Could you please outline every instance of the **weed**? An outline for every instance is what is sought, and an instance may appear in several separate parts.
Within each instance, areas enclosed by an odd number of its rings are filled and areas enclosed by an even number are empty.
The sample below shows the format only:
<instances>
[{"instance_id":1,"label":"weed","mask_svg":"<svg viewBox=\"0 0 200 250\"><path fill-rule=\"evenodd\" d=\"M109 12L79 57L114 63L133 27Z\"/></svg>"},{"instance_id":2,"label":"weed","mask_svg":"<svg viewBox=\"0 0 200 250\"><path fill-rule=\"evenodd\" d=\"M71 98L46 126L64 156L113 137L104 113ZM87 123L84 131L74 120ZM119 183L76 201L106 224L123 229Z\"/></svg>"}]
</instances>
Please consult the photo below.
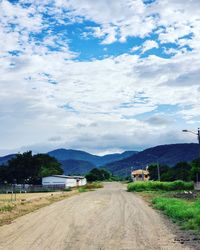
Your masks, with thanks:
<instances>
[{"instance_id":1,"label":"weed","mask_svg":"<svg viewBox=\"0 0 200 250\"><path fill-rule=\"evenodd\" d=\"M90 189L103 188L103 184L99 182L91 182L93 183L89 183L84 186L85 188Z\"/></svg>"},{"instance_id":2,"label":"weed","mask_svg":"<svg viewBox=\"0 0 200 250\"><path fill-rule=\"evenodd\" d=\"M190 190L194 189L194 185L193 182L176 181L172 182L167 182L151 181L143 182L145 181L141 182L137 182L129 183L127 188L129 192L130 191L134 191L138 192L145 191L154 191L161 190L165 191L182 190Z\"/></svg>"},{"instance_id":3,"label":"weed","mask_svg":"<svg viewBox=\"0 0 200 250\"><path fill-rule=\"evenodd\" d=\"M84 187L80 187L79 189L78 187L78 190L80 193L89 191L90 190Z\"/></svg>"},{"instance_id":4,"label":"weed","mask_svg":"<svg viewBox=\"0 0 200 250\"><path fill-rule=\"evenodd\" d=\"M14 206L9 204L5 205L4 205L0 207L0 212L9 212L13 210L14 208Z\"/></svg>"},{"instance_id":5,"label":"weed","mask_svg":"<svg viewBox=\"0 0 200 250\"><path fill-rule=\"evenodd\" d=\"M72 191L72 188L70 187L65 188L63 191L66 192Z\"/></svg>"},{"instance_id":6,"label":"weed","mask_svg":"<svg viewBox=\"0 0 200 250\"><path fill-rule=\"evenodd\" d=\"M171 218L176 222L177 222L181 225L183 229L188 229L199 230L200 232L200 200L197 200L193 202L187 202L189 201L173 198L157 197L152 200L152 202L155 208L160 210L164 212L164 214L165 214Z\"/></svg>"}]
</instances>

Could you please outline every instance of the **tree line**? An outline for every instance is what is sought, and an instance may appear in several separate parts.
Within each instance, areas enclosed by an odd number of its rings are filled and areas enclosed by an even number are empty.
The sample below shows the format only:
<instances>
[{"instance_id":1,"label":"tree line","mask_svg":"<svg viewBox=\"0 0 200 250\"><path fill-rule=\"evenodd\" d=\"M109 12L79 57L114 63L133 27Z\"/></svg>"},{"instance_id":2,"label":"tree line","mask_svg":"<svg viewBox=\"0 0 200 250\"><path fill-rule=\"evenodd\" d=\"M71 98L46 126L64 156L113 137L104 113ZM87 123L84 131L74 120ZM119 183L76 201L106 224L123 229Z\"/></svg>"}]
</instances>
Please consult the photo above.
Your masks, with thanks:
<instances>
[{"instance_id":1,"label":"tree line","mask_svg":"<svg viewBox=\"0 0 200 250\"><path fill-rule=\"evenodd\" d=\"M33 155L31 151L29 151L22 154L16 154L16 156L8 161L6 165L0 165L0 183L3 184L7 183L12 184L41 184L42 177L53 175L58 175L63 174L63 170L60 163L58 162L56 158L52 157L47 154L37 154ZM200 158L194 160L190 163L185 162L181 162L177 163L174 167L170 167L166 165L161 164L159 165L160 175L160 181L173 181L177 180L190 181L195 181L198 179L200 182ZM124 179L121 177L113 176L111 173L104 169L95 168L85 175L88 181L120 180ZM150 180L158 180L158 165L153 164L148 167L150 175Z\"/></svg>"},{"instance_id":2,"label":"tree line","mask_svg":"<svg viewBox=\"0 0 200 250\"><path fill-rule=\"evenodd\" d=\"M46 154L39 154L33 155L31 151L20 154L16 154L16 156L8 161L6 165L1 165L0 168L0 183L19 184L41 184L41 179L46 176L63 174L63 168L62 170L61 165L57 160L57 159Z\"/></svg>"},{"instance_id":3,"label":"tree line","mask_svg":"<svg viewBox=\"0 0 200 250\"><path fill-rule=\"evenodd\" d=\"M177 163L174 167L170 167L167 165L160 164L159 166L160 174L160 180L163 181L173 181L177 180L190 181L195 181L198 179L200 182L200 158L196 159L193 160L193 161L189 163L187 162L181 162ZM149 169L150 179L153 180L158 180L158 166L155 164L153 164L149 166L148 171Z\"/></svg>"}]
</instances>

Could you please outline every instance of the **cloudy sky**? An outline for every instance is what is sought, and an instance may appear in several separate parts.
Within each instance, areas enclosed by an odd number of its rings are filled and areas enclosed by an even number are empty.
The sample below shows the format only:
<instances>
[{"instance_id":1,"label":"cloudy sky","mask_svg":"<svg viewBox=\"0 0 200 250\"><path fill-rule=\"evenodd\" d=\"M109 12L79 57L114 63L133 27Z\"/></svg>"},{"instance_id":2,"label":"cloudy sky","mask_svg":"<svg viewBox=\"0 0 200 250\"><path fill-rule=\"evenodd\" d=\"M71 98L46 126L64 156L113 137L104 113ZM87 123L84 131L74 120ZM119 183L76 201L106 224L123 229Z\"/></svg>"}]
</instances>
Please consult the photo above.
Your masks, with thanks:
<instances>
[{"instance_id":1,"label":"cloudy sky","mask_svg":"<svg viewBox=\"0 0 200 250\"><path fill-rule=\"evenodd\" d=\"M180 131L185 128L195 130L200 126L200 27L200 0L63 0L0 0L0 154L2 154L31 149L35 152L45 152L51 149L62 147L86 150L93 153L103 153L127 150L137 150L160 144L187 142L196 142L195 136Z\"/></svg>"}]
</instances>

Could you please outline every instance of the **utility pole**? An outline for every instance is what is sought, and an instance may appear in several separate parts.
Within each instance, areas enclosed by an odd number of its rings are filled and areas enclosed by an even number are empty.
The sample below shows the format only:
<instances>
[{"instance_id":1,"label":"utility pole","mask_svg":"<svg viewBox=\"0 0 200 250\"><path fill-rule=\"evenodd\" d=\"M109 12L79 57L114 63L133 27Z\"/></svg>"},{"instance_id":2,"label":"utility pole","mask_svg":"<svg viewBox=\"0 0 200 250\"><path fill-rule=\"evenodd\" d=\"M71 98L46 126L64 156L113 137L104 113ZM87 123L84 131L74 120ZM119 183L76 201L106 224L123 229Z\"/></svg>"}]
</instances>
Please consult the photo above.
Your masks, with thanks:
<instances>
[{"instance_id":1,"label":"utility pole","mask_svg":"<svg viewBox=\"0 0 200 250\"><path fill-rule=\"evenodd\" d=\"M186 132L191 133L197 136L197 138L199 146L199 159L200 157L200 128L198 128L197 132L191 131L186 129L182 130L182 132ZM196 174L196 180L198 184L199 181L199 173Z\"/></svg>"},{"instance_id":2,"label":"utility pole","mask_svg":"<svg viewBox=\"0 0 200 250\"><path fill-rule=\"evenodd\" d=\"M200 158L200 128L198 128L197 135L197 137L199 145L199 160ZM199 181L199 173L197 173L197 184Z\"/></svg>"},{"instance_id":3,"label":"utility pole","mask_svg":"<svg viewBox=\"0 0 200 250\"><path fill-rule=\"evenodd\" d=\"M158 160L157 163L157 169L158 177L158 181L160 181L160 168Z\"/></svg>"},{"instance_id":4,"label":"utility pole","mask_svg":"<svg viewBox=\"0 0 200 250\"><path fill-rule=\"evenodd\" d=\"M156 159L157 173L158 180L159 182L161 178L160 177L160 166L158 160L158 156L156 156L152 154L147 154L150 156L154 157Z\"/></svg>"},{"instance_id":5,"label":"utility pole","mask_svg":"<svg viewBox=\"0 0 200 250\"><path fill-rule=\"evenodd\" d=\"M198 128L198 133L197 133L199 145L199 156L200 154L200 128Z\"/></svg>"}]
</instances>

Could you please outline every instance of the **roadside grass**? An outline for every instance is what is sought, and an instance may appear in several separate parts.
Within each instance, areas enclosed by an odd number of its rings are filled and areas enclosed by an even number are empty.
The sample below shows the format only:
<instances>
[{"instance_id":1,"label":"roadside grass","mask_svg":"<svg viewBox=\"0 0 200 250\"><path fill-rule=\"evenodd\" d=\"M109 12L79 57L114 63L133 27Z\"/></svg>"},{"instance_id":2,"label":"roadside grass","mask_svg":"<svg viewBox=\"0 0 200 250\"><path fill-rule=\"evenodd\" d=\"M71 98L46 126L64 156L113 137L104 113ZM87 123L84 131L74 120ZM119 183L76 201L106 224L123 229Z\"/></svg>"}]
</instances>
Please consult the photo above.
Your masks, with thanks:
<instances>
[{"instance_id":1,"label":"roadside grass","mask_svg":"<svg viewBox=\"0 0 200 250\"><path fill-rule=\"evenodd\" d=\"M38 193L29 194L31 193L23 194L17 194L17 200L15 201L10 201L6 196L5 200L1 199L0 202L0 226L11 223L13 220L21 216L29 213L41 208L49 205L55 202L60 201L66 198L70 197L79 193L77 189L68 192L48 193L44 193L46 194ZM1 198L3 197L4 198L2 193Z\"/></svg>"},{"instance_id":2,"label":"roadside grass","mask_svg":"<svg viewBox=\"0 0 200 250\"><path fill-rule=\"evenodd\" d=\"M174 198L160 197L156 197L152 199L153 207L160 210L165 214L170 217L173 221L178 223L183 229L188 229L200 231L200 199L198 199L194 201L188 201L181 199Z\"/></svg>"},{"instance_id":3,"label":"roadside grass","mask_svg":"<svg viewBox=\"0 0 200 250\"><path fill-rule=\"evenodd\" d=\"M92 191L99 188L103 188L103 184L100 182L91 182L93 183L88 183L84 186L78 188L78 190L80 193L85 192Z\"/></svg>"},{"instance_id":4,"label":"roadside grass","mask_svg":"<svg viewBox=\"0 0 200 250\"><path fill-rule=\"evenodd\" d=\"M61 192L46 192L40 193L42 192L34 193L18 193L16 196L16 200L11 199L11 194L0 194L0 226L11 223L13 220L21 216L34 211L41 208L49 205L53 203L78 194L82 192L91 191L98 188L102 188L103 184L100 182L93 182L79 188L75 187L76 188L67 188Z\"/></svg>"},{"instance_id":5,"label":"roadside grass","mask_svg":"<svg viewBox=\"0 0 200 250\"><path fill-rule=\"evenodd\" d=\"M127 189L130 192L138 192L140 196L141 196L150 204L156 209L161 211L179 225L181 229L190 230L194 230L200 232L200 192L194 191L194 187L192 182L175 181L176 182L156 182L150 181L148 182L137 182L128 184Z\"/></svg>"},{"instance_id":6,"label":"roadside grass","mask_svg":"<svg viewBox=\"0 0 200 250\"><path fill-rule=\"evenodd\" d=\"M194 189L194 185L193 182L176 181L172 182L166 182L152 181L148 181L146 182L143 181L139 182L133 182L128 184L127 189L130 192L134 191L138 192L147 191L156 191L161 190L165 191L182 190L192 190Z\"/></svg>"},{"instance_id":7,"label":"roadside grass","mask_svg":"<svg viewBox=\"0 0 200 250\"><path fill-rule=\"evenodd\" d=\"M1 206L0 207L0 212L9 212L13 210L15 206L12 204L6 204Z\"/></svg>"},{"instance_id":8,"label":"roadside grass","mask_svg":"<svg viewBox=\"0 0 200 250\"><path fill-rule=\"evenodd\" d=\"M38 199L36 198L46 197L50 195L52 193L55 195L63 193L60 190L59 192L41 192L35 193L37 192L29 193L17 193L15 197L15 194L7 193L9 194L0 194L0 203L2 202L6 202L6 201L8 202L12 200L15 200L16 197L16 201L27 200Z\"/></svg>"},{"instance_id":9,"label":"roadside grass","mask_svg":"<svg viewBox=\"0 0 200 250\"><path fill-rule=\"evenodd\" d=\"M85 192L92 191L90 188L90 190L85 187L80 187L79 189L78 187L78 191L81 193Z\"/></svg>"}]
</instances>

